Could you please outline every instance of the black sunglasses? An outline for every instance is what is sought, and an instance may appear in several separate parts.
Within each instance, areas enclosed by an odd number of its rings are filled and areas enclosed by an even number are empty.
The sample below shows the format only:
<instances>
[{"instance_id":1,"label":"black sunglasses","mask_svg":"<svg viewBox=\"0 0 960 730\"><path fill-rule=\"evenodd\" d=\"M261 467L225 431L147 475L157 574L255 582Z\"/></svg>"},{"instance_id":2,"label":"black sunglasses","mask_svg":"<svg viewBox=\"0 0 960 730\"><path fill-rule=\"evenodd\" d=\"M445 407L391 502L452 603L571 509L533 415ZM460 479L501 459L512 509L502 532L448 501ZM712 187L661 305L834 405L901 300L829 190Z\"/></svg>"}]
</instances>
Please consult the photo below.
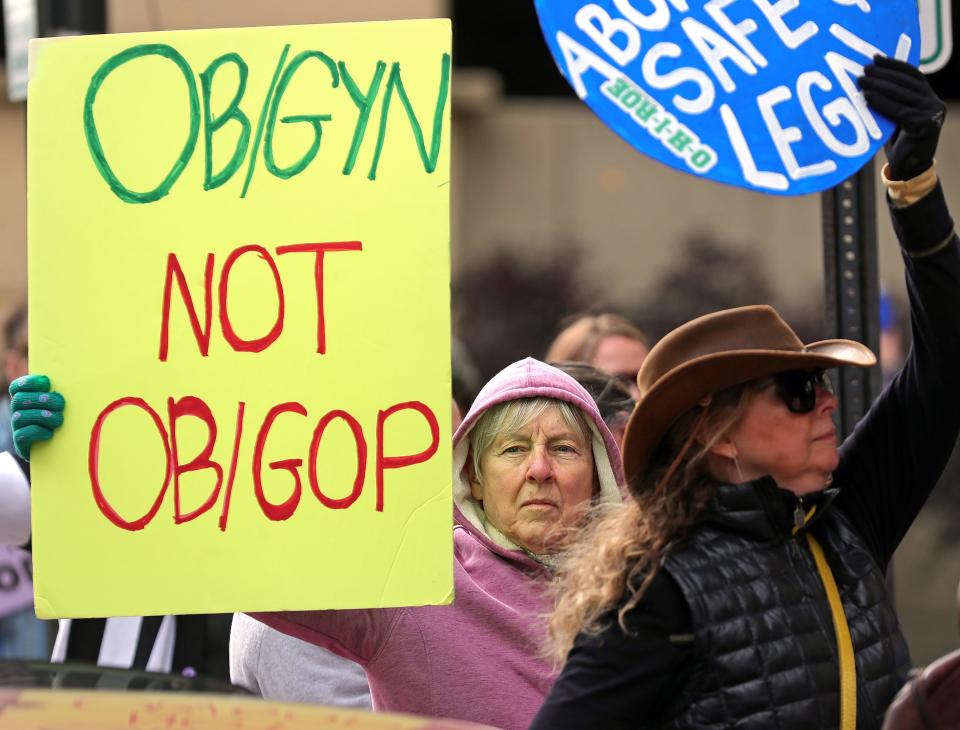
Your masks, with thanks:
<instances>
[{"instance_id":1,"label":"black sunglasses","mask_svg":"<svg viewBox=\"0 0 960 730\"><path fill-rule=\"evenodd\" d=\"M822 389L833 395L834 391L832 384L824 369L809 370L795 370L778 373L773 376L777 394L791 413L804 414L812 412L816 406L817 388Z\"/></svg>"}]
</instances>

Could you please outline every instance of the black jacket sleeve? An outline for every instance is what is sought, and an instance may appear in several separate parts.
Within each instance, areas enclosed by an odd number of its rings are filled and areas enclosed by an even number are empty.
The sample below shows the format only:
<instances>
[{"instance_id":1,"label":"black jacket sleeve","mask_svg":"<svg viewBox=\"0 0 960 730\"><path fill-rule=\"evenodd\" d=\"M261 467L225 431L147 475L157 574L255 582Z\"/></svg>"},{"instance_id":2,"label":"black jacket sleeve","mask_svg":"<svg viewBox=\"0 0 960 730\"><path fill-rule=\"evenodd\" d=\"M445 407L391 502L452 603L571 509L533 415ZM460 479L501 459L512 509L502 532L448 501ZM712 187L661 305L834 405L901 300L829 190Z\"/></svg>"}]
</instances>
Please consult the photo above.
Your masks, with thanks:
<instances>
[{"instance_id":1,"label":"black jacket sleeve","mask_svg":"<svg viewBox=\"0 0 960 730\"><path fill-rule=\"evenodd\" d=\"M626 618L627 632L618 625L616 610L604 618L604 631L594 636L580 634L559 677L531 726L532 730L554 730L590 728L639 728L655 725L657 718L682 689L692 669L693 649L692 621L689 609L679 587L670 575L661 569L654 578L647 592Z\"/></svg>"},{"instance_id":2,"label":"black jacket sleeve","mask_svg":"<svg viewBox=\"0 0 960 730\"><path fill-rule=\"evenodd\" d=\"M835 484L841 489L837 504L854 524L883 569L936 484L948 460L960 429L960 248L939 182L934 190L910 207L891 209L892 222L902 247L911 312L912 346L906 362L842 446Z\"/></svg>"}]
</instances>

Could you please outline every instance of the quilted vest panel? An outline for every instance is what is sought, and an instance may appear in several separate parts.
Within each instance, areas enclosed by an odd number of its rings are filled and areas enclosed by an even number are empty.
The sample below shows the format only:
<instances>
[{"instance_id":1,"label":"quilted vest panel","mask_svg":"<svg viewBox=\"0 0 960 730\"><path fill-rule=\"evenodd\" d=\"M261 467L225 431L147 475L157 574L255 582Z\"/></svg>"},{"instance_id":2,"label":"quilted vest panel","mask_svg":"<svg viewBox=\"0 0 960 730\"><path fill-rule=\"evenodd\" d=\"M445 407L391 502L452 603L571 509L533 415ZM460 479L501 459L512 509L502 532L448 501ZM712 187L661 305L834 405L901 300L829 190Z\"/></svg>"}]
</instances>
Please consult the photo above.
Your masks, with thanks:
<instances>
[{"instance_id":1,"label":"quilted vest panel","mask_svg":"<svg viewBox=\"0 0 960 730\"><path fill-rule=\"evenodd\" d=\"M694 672L681 694L664 715L666 728L756 728L775 729L838 728L840 715L839 672L834 628L825 590L803 535L792 536L788 517L778 524L777 513L766 505L746 503L740 493L738 503L725 505L738 511L729 522L716 514L665 560L664 566L683 591L694 619ZM840 593L856 653L858 730L881 727L884 712L906 679L911 662L882 572L845 516L838 510L828 510L808 526L825 553Z\"/></svg>"}]
</instances>

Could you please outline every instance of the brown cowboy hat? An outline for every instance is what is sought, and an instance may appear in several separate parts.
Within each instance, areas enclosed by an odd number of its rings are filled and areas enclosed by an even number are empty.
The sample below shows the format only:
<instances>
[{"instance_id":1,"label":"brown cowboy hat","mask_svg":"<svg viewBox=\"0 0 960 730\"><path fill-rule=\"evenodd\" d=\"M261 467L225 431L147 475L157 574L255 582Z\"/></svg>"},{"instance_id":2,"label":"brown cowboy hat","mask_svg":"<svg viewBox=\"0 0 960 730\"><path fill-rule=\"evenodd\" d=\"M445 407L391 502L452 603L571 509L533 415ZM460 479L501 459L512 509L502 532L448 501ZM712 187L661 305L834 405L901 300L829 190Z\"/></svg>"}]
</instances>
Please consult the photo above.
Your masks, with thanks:
<instances>
[{"instance_id":1,"label":"brown cowboy hat","mask_svg":"<svg viewBox=\"0 0 960 730\"><path fill-rule=\"evenodd\" d=\"M637 375L640 397L627 425L622 448L625 474L628 485L635 490L636 478L644 470L661 440L674 421L709 394L752 380L788 370L824 368L845 365L867 368L876 364L876 357L869 348L859 342L841 339L827 340L805 345L773 308L766 305L754 305L716 312L693 320L670 332L651 349Z\"/></svg>"}]
</instances>

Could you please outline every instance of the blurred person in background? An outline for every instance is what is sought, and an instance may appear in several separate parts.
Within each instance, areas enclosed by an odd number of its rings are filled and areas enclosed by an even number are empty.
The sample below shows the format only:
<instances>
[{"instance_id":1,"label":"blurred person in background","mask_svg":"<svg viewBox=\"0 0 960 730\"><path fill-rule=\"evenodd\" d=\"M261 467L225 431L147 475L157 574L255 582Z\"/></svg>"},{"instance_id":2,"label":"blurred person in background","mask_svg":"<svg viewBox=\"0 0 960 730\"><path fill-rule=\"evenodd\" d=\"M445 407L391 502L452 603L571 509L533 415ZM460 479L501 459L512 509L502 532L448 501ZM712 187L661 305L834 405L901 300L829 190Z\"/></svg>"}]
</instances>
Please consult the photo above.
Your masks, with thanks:
<instances>
[{"instance_id":1,"label":"blurred person in background","mask_svg":"<svg viewBox=\"0 0 960 730\"><path fill-rule=\"evenodd\" d=\"M469 349L460 337L454 336L451 341L452 354L451 359L451 384L453 404L452 427L455 432L464 416L469 410L480 388L483 384L482 378Z\"/></svg>"},{"instance_id":2,"label":"blurred person in background","mask_svg":"<svg viewBox=\"0 0 960 730\"><path fill-rule=\"evenodd\" d=\"M904 349L904 334L897 305L894 299L885 288L881 288L879 311L880 334L879 343L879 358L884 385L888 383L900 368L906 356Z\"/></svg>"},{"instance_id":3,"label":"blurred person in background","mask_svg":"<svg viewBox=\"0 0 960 730\"><path fill-rule=\"evenodd\" d=\"M648 338L641 330L624 317L610 312L592 315L579 315L562 323L564 327L547 349L545 360L549 362L582 362L601 369L619 378L635 400L639 394L636 383L636 376L649 350Z\"/></svg>"},{"instance_id":4,"label":"blurred person in background","mask_svg":"<svg viewBox=\"0 0 960 730\"><path fill-rule=\"evenodd\" d=\"M14 452L11 424L10 399L6 391L10 383L15 379L28 373L28 362L27 311L26 304L22 303L10 313L4 323L3 331L4 341L3 368L3 393L0 397L0 451Z\"/></svg>"},{"instance_id":5,"label":"blurred person in background","mask_svg":"<svg viewBox=\"0 0 960 730\"><path fill-rule=\"evenodd\" d=\"M26 470L26 464L15 455L12 438L10 400L6 393L6 386L15 379L28 373L27 307L25 301L10 313L3 326L4 343L3 366L4 389L0 402L0 451L13 455L19 464L12 463L13 459L6 459L0 475L0 509L4 514L0 531L0 567L3 577L0 587L0 658L45 659L49 649L47 625L35 617L31 598L26 597L28 592L32 596L32 564L30 552L19 548L29 540L29 529L23 527L23 521L29 519L29 496L26 473L20 473L20 469Z\"/></svg>"},{"instance_id":6,"label":"blurred person in background","mask_svg":"<svg viewBox=\"0 0 960 730\"><path fill-rule=\"evenodd\" d=\"M550 362L549 364L570 375L590 393L596 403L602 418L613 434L618 444L622 444L626 424L635 405L635 401L621 379L591 365L580 362Z\"/></svg>"}]
</instances>

